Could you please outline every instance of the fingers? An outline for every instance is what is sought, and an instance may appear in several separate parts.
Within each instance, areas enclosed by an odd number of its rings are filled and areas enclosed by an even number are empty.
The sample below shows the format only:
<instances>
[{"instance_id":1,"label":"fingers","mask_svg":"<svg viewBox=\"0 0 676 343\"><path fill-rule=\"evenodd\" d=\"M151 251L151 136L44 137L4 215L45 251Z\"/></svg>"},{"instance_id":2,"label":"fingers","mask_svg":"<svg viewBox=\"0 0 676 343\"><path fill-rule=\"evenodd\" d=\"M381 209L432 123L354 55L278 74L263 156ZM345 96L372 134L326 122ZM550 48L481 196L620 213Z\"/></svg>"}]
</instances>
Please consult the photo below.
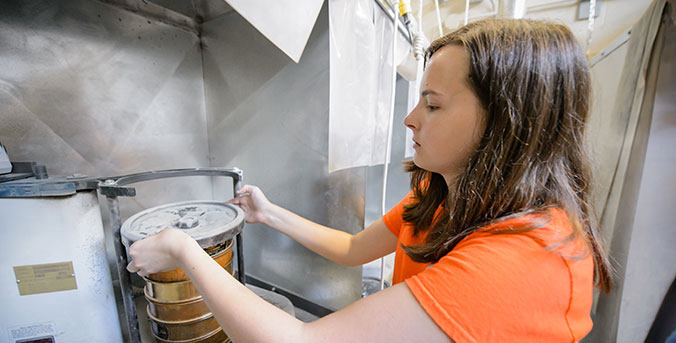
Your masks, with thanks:
<instances>
[{"instance_id":1,"label":"fingers","mask_svg":"<svg viewBox=\"0 0 676 343\"><path fill-rule=\"evenodd\" d=\"M244 198L250 198L252 191L257 187L249 185L245 185L235 193L239 195L234 198L227 201L225 202L232 204L240 206L244 205Z\"/></svg>"},{"instance_id":2,"label":"fingers","mask_svg":"<svg viewBox=\"0 0 676 343\"><path fill-rule=\"evenodd\" d=\"M137 265L135 257L138 253L138 247L141 241L138 241L133 244L129 247L128 254L131 259L132 259L130 263L128 264L126 269L131 273L136 273L140 276L144 276L148 275L148 272L144 273L143 269L139 266Z\"/></svg>"},{"instance_id":3,"label":"fingers","mask_svg":"<svg viewBox=\"0 0 676 343\"><path fill-rule=\"evenodd\" d=\"M244 185L241 189L237 191L238 197L252 196L256 196L254 194L262 195L262 193L260 189L256 186L252 185Z\"/></svg>"},{"instance_id":4,"label":"fingers","mask_svg":"<svg viewBox=\"0 0 676 343\"><path fill-rule=\"evenodd\" d=\"M146 277L150 274L151 274L150 270L147 270L137 266L133 260L131 263L129 263L126 269L131 273L136 273L140 276L142 277Z\"/></svg>"},{"instance_id":5,"label":"fingers","mask_svg":"<svg viewBox=\"0 0 676 343\"><path fill-rule=\"evenodd\" d=\"M141 268L140 268L136 266L134 261L133 261L128 264L126 269L131 273L137 273L141 271Z\"/></svg>"},{"instance_id":6,"label":"fingers","mask_svg":"<svg viewBox=\"0 0 676 343\"><path fill-rule=\"evenodd\" d=\"M247 195L249 195L251 192L251 186L247 185L244 185L242 188L236 191L237 197L241 197Z\"/></svg>"},{"instance_id":7,"label":"fingers","mask_svg":"<svg viewBox=\"0 0 676 343\"><path fill-rule=\"evenodd\" d=\"M243 198L244 197L241 196L225 201L230 204L238 206L243 209L245 208L246 202Z\"/></svg>"},{"instance_id":8,"label":"fingers","mask_svg":"<svg viewBox=\"0 0 676 343\"><path fill-rule=\"evenodd\" d=\"M252 192L254 188L258 188L256 186L248 185L249 184L245 185L239 190L235 193L242 195L240 194L246 193L250 193Z\"/></svg>"}]
</instances>

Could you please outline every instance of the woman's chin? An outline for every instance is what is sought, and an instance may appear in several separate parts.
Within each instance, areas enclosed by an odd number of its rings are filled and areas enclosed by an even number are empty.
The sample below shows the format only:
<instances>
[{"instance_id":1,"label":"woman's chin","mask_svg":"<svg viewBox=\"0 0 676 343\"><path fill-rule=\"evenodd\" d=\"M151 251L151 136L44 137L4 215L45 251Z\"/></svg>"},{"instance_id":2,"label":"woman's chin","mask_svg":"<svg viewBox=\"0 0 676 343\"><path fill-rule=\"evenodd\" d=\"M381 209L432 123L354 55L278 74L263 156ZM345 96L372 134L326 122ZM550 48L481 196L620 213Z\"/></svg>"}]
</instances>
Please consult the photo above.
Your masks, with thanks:
<instances>
[{"instance_id":1,"label":"woman's chin","mask_svg":"<svg viewBox=\"0 0 676 343\"><path fill-rule=\"evenodd\" d=\"M419 168L426 170L428 170L425 166L424 161L421 161L421 160L416 152L413 157L413 163Z\"/></svg>"}]
</instances>

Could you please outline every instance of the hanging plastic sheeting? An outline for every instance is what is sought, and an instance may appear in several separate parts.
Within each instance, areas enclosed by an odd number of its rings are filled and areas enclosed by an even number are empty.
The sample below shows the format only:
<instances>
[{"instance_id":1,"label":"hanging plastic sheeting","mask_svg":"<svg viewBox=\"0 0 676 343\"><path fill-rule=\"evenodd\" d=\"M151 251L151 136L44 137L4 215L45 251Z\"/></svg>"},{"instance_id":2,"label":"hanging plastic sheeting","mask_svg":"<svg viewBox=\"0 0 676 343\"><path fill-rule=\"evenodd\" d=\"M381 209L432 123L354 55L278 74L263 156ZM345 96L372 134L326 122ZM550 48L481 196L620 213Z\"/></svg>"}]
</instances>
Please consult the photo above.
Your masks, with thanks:
<instances>
[{"instance_id":1,"label":"hanging plastic sheeting","mask_svg":"<svg viewBox=\"0 0 676 343\"><path fill-rule=\"evenodd\" d=\"M311 33L324 0L278 0L274 1L258 0L226 0L227 3L261 33L294 61L298 63Z\"/></svg>"},{"instance_id":2,"label":"hanging plastic sheeting","mask_svg":"<svg viewBox=\"0 0 676 343\"><path fill-rule=\"evenodd\" d=\"M425 36L422 29L423 0L418 0L418 14L417 23L418 27L413 39L413 53L416 60L416 76L413 81L409 82L408 95L408 100L407 113L410 113L417 104L420 97L420 87L424 65L424 52L430 43ZM413 141L413 135L412 130L406 128L406 137L404 157L407 158L414 156ZM466 7L466 16L467 18L469 9Z\"/></svg>"},{"instance_id":3,"label":"hanging plastic sheeting","mask_svg":"<svg viewBox=\"0 0 676 343\"><path fill-rule=\"evenodd\" d=\"M408 95L408 100L407 113L410 113L417 104L419 100L420 96L420 85L422 77L423 71L423 62L419 61L417 69L417 78L413 81L409 82ZM406 130L406 137L404 157L407 158L414 156L413 141L413 133L408 127Z\"/></svg>"},{"instance_id":4,"label":"hanging plastic sheeting","mask_svg":"<svg viewBox=\"0 0 676 343\"><path fill-rule=\"evenodd\" d=\"M391 78L392 66L391 46L392 42L392 19L387 15L371 0L330 0L329 5L330 60L329 135L328 172L347 168L380 164L384 163L387 139L387 121L389 117L392 82ZM403 61L407 56L411 47L409 43L401 33L397 37L395 61Z\"/></svg>"}]
</instances>

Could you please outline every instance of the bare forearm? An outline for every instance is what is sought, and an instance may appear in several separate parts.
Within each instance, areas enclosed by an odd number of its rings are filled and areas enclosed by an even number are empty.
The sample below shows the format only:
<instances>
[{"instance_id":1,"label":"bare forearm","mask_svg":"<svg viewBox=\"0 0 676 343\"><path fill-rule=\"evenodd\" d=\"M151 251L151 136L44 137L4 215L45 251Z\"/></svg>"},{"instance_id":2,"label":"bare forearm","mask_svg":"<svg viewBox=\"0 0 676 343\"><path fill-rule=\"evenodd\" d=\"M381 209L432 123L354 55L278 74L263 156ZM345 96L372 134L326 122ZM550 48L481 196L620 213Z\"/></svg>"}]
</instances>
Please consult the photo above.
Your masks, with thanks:
<instances>
[{"instance_id":1,"label":"bare forearm","mask_svg":"<svg viewBox=\"0 0 676 343\"><path fill-rule=\"evenodd\" d=\"M301 341L302 332L305 324L274 306L261 299L227 273L193 241L187 243L183 253L178 262L179 266L184 269L204 299L219 323L234 342L267 342L280 341L280 337L283 337L282 341L297 342Z\"/></svg>"},{"instance_id":2,"label":"bare forearm","mask_svg":"<svg viewBox=\"0 0 676 343\"><path fill-rule=\"evenodd\" d=\"M268 213L265 223L295 240L314 252L334 262L345 265L357 265L363 263L363 261L358 261L359 254L352 251L353 245L352 243L353 235L312 222L297 215L292 212L273 204Z\"/></svg>"},{"instance_id":3,"label":"bare forearm","mask_svg":"<svg viewBox=\"0 0 676 343\"><path fill-rule=\"evenodd\" d=\"M396 243L396 237L382 230L377 230L375 235L364 235L368 228L355 235L323 226L303 218L270 202L258 187L251 185L245 185L238 192L239 196L229 201L230 203L238 206L245 211L245 219L250 223L263 223L272 227L295 240L316 253L339 264L348 265L359 265L393 251ZM392 236L395 240L388 240L388 236ZM379 228L387 231L385 225Z\"/></svg>"},{"instance_id":4,"label":"bare forearm","mask_svg":"<svg viewBox=\"0 0 676 343\"><path fill-rule=\"evenodd\" d=\"M398 340L405 341L448 341L447 337L426 314L403 283L371 296L332 314L307 324L300 321L260 298L237 281L220 266L187 234L177 229L168 229L135 243L128 250L133 260L126 268L143 276L160 271L181 268L186 272L221 326L234 342L286 342L303 343L307 342L386 341ZM393 247L394 243L388 241L393 236L381 222L362 232L370 232L374 234L368 241L382 252ZM437 338L428 340L424 335L437 332Z\"/></svg>"}]
</instances>

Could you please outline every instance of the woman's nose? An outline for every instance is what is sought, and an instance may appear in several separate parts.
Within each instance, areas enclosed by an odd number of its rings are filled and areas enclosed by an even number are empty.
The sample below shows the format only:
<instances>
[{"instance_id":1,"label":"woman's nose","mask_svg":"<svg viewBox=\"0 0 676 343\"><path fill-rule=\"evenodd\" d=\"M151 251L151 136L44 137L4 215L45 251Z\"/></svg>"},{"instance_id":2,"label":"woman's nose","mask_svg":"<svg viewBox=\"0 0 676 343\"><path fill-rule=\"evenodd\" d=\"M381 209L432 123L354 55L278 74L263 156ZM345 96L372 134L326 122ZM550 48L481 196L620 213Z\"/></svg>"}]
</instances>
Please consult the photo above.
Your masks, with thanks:
<instances>
[{"instance_id":1,"label":"woman's nose","mask_svg":"<svg viewBox=\"0 0 676 343\"><path fill-rule=\"evenodd\" d=\"M417 122L415 116L415 112L417 107L415 108L413 108L409 114L405 117L404 122L405 126L413 130L417 128Z\"/></svg>"}]
</instances>

